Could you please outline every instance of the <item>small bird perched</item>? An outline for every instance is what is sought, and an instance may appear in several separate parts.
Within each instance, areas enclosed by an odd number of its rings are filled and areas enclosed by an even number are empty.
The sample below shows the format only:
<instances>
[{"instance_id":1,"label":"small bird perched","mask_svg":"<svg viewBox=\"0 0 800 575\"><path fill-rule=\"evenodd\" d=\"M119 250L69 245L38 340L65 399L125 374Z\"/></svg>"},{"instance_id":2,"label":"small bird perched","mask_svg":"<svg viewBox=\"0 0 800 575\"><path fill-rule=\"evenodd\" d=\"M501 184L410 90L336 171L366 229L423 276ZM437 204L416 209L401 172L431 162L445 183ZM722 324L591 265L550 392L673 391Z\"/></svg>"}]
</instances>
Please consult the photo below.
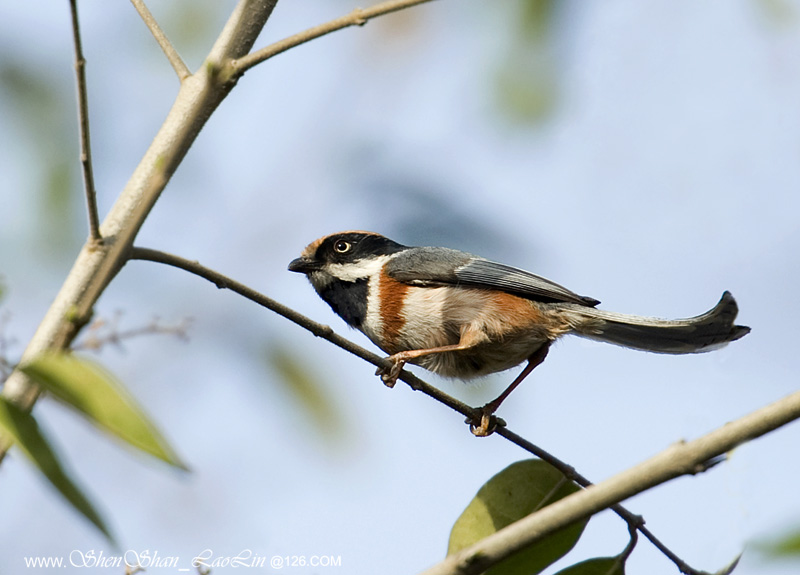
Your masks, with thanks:
<instances>
[{"instance_id":1,"label":"small bird perched","mask_svg":"<svg viewBox=\"0 0 800 575\"><path fill-rule=\"evenodd\" d=\"M568 333L635 349L668 354L684 354L710 351L745 336L751 328L733 324L739 310L733 296L726 291L717 305L704 314L687 319L667 320L597 310L598 300L579 295L547 279L516 268L453 249L437 247L407 247L373 232L347 231L322 237L306 247L301 256L290 263L288 270L305 274L320 297L349 325L360 330L390 357L392 369L377 371L386 385L393 387L406 361L443 376L468 379L506 370L528 361L526 367L501 395L481 408L481 423L472 427L476 435L490 435L494 424L491 418L502 402L527 375L545 359L551 342Z\"/></svg>"}]
</instances>

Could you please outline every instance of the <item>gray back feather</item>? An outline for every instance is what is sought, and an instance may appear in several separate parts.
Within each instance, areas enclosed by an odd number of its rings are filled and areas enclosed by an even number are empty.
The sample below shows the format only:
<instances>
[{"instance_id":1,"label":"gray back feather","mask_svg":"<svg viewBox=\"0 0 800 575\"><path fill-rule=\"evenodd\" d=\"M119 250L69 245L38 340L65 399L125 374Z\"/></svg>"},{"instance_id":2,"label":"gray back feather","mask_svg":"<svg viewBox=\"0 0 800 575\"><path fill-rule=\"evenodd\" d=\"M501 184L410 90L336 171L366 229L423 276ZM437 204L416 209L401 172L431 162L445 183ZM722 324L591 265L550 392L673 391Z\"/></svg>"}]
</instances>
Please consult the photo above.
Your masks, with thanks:
<instances>
[{"instance_id":1,"label":"gray back feather","mask_svg":"<svg viewBox=\"0 0 800 575\"><path fill-rule=\"evenodd\" d=\"M585 306L594 306L598 304L597 300L579 295L549 280L526 271L478 257L461 251L444 248L433 248L419 247L406 250L397 254L387 263L386 270L389 275L399 281L415 285L455 285L485 289L494 289L538 301L575 303Z\"/></svg>"}]
</instances>

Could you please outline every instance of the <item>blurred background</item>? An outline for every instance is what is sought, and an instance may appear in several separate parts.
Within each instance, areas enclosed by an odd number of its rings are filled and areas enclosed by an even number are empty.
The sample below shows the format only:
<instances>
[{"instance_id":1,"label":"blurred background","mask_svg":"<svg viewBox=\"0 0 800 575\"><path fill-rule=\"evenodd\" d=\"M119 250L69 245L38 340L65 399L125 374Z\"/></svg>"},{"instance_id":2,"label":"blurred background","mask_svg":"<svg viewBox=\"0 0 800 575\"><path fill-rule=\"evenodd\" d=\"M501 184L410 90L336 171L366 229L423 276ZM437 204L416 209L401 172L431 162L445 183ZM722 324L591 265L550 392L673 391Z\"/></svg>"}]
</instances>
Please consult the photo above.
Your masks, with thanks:
<instances>
[{"instance_id":1,"label":"blurred background","mask_svg":"<svg viewBox=\"0 0 800 575\"><path fill-rule=\"evenodd\" d=\"M751 335L719 352L684 357L646 354L573 338L564 339L500 411L513 429L599 482L685 438L693 439L797 389L800 311L796 303L800 231L800 3L787 0L594 2L448 0L398 13L303 45L250 71L210 120L141 231L137 243L198 260L375 349L361 334L350 331L287 265L307 243L324 234L352 228L378 231L404 244L452 246L533 271L601 301L603 309L664 317L696 316L714 305L725 289L733 291ZM527 454L499 437L475 440L458 415L400 384L390 391L373 376L374 368L243 299L184 272L145 262L129 262L94 310L111 334L158 321L170 326L191 320L188 342L172 335L143 335L89 354L114 372L147 408L193 472L179 474L102 436L51 399L41 400L34 411L72 471L110 521L123 549L180 558L182 568L206 549L216 556L341 556L341 568L291 569L295 573L413 574L443 558L454 521L487 478ZM61 284L86 236L78 147L69 5L14 2L0 6L0 258L3 355L17 359ZM738 574L796 574L799 564L765 557L758 546L800 526L797 449L800 428L796 423L736 450L726 463L701 476L673 481L625 503L665 544L694 567L716 572L746 548ZM110 208L172 105L178 84L172 69L129 3L82 2L80 8L89 87L93 150L101 216ZM68 507L16 452L1 465L0 572L22 572L24 555L67 556L74 551L115 554L96 531ZM191 69L198 68L235 2L151 1L149 6ZM346 13L363 2L279 2L257 47ZM621 552L628 538L625 524L608 511L593 519L575 550L560 565ZM421 376L475 406L493 397L516 374L509 372L470 385ZM629 561L628 573L677 574L676 568L643 539Z\"/></svg>"}]
</instances>

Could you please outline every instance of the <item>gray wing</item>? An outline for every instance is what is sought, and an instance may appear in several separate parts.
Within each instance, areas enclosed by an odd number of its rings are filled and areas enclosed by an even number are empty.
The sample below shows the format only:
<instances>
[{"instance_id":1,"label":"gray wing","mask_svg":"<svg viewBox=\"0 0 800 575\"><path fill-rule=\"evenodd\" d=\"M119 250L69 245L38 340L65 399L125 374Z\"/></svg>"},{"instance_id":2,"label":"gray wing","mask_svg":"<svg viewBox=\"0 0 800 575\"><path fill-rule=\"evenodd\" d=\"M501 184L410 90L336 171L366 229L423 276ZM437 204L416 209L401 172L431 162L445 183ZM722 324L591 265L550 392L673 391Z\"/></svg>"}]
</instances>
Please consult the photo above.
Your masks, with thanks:
<instances>
[{"instance_id":1,"label":"gray wing","mask_svg":"<svg viewBox=\"0 0 800 575\"><path fill-rule=\"evenodd\" d=\"M537 301L554 302L570 302L592 307L598 304L599 300L579 295L549 280L526 271L458 251L442 248L413 248L396 254L386 265L386 273L399 281L415 285L457 285L488 289L495 289Z\"/></svg>"}]
</instances>

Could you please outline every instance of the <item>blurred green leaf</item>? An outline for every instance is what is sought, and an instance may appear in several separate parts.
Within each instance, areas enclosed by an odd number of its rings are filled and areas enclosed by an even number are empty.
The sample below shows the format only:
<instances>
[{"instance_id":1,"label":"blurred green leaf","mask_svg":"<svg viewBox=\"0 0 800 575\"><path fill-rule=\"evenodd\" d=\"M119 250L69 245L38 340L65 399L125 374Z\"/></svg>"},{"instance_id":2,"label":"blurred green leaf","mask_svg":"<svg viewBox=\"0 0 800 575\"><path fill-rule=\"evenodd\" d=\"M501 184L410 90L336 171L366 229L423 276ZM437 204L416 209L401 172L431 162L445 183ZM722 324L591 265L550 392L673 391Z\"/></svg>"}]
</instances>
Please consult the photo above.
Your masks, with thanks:
<instances>
[{"instance_id":1,"label":"blurred green leaf","mask_svg":"<svg viewBox=\"0 0 800 575\"><path fill-rule=\"evenodd\" d=\"M115 435L127 443L168 463L184 470L188 469L180 460L172 448L146 415L144 411L113 376L93 362L64 353L44 354L20 368L23 372L55 397L75 409L95 425Z\"/></svg>"},{"instance_id":2,"label":"blurred green leaf","mask_svg":"<svg viewBox=\"0 0 800 575\"><path fill-rule=\"evenodd\" d=\"M530 123L534 123L542 120L549 116L555 105L557 97L556 79L549 67L548 62L541 57L530 56L524 63L516 63L512 60L507 61L498 73L496 86L499 102L503 110L514 119Z\"/></svg>"},{"instance_id":3,"label":"blurred green leaf","mask_svg":"<svg viewBox=\"0 0 800 575\"><path fill-rule=\"evenodd\" d=\"M760 541L756 544L759 552L768 558L775 559L783 559L787 558L800 559L800 528L794 528L771 538Z\"/></svg>"},{"instance_id":4,"label":"blurred green leaf","mask_svg":"<svg viewBox=\"0 0 800 575\"><path fill-rule=\"evenodd\" d=\"M340 439L344 431L344 423L340 415L335 398L329 396L325 387L318 382L319 378L314 375L307 367L308 363L286 350L279 347L271 347L267 353L267 364L280 375L279 381L284 384L285 388L298 405L305 411L321 436L327 439Z\"/></svg>"},{"instance_id":5,"label":"blurred green leaf","mask_svg":"<svg viewBox=\"0 0 800 575\"><path fill-rule=\"evenodd\" d=\"M521 16L519 21L522 30L525 35L536 39L541 39L549 34L556 6L554 0L523 0L520 8Z\"/></svg>"},{"instance_id":6,"label":"blurred green leaf","mask_svg":"<svg viewBox=\"0 0 800 575\"><path fill-rule=\"evenodd\" d=\"M541 460L533 459L513 463L483 485L453 526L449 541L448 554L454 554L537 510L579 490L577 486L565 478L558 470ZM538 573L564 555L575 545L589 520L585 520L563 529L507 559L486 571L487 575L531 575Z\"/></svg>"},{"instance_id":7,"label":"blurred green leaf","mask_svg":"<svg viewBox=\"0 0 800 575\"><path fill-rule=\"evenodd\" d=\"M113 545L114 538L100 515L88 499L70 477L62 466L55 452L39 428L38 424L32 415L21 410L4 397L0 395L0 431L8 435L20 449L36 466L39 470L73 507L97 527Z\"/></svg>"},{"instance_id":8,"label":"blurred green leaf","mask_svg":"<svg viewBox=\"0 0 800 575\"><path fill-rule=\"evenodd\" d=\"M552 0L520 0L515 7L514 21L507 52L503 57L497 71L495 89L500 109L517 123L530 124L538 123L550 116L557 102L558 92L558 80L555 44L553 38L554 34L557 4Z\"/></svg>"},{"instance_id":9,"label":"blurred green leaf","mask_svg":"<svg viewBox=\"0 0 800 575\"><path fill-rule=\"evenodd\" d=\"M164 3L163 7L159 7L159 12L163 11L163 16L158 18L174 45L179 47L182 54L190 68L199 64L202 60L207 51L210 39L214 38L218 25L228 14L228 7L219 2L200 3L195 0L183 0ZM161 53L156 55L161 58Z\"/></svg>"},{"instance_id":10,"label":"blurred green leaf","mask_svg":"<svg viewBox=\"0 0 800 575\"><path fill-rule=\"evenodd\" d=\"M555 575L624 575L624 561L619 557L604 557L591 559L575 564L560 571Z\"/></svg>"},{"instance_id":11,"label":"blurred green leaf","mask_svg":"<svg viewBox=\"0 0 800 575\"><path fill-rule=\"evenodd\" d=\"M776 25L794 25L797 20L797 5L785 0L759 0L756 4L761 10L771 24Z\"/></svg>"},{"instance_id":12,"label":"blurred green leaf","mask_svg":"<svg viewBox=\"0 0 800 575\"><path fill-rule=\"evenodd\" d=\"M22 61L6 60L0 64L0 83L6 96L13 101L13 105L24 114L22 119L34 122L37 130L41 129L43 137L48 124L58 120L66 106L58 94L57 89L53 84L52 79L44 73L25 65Z\"/></svg>"},{"instance_id":13,"label":"blurred green leaf","mask_svg":"<svg viewBox=\"0 0 800 575\"><path fill-rule=\"evenodd\" d=\"M75 157L65 154L59 154L52 156L52 161L42 167L43 184L42 191L42 208L48 224L47 242L52 242L54 238L71 239L77 229L76 218L72 217L74 211L73 204L83 199L82 196L73 197L73 193L80 194L80 189L75 187L78 162L77 151Z\"/></svg>"},{"instance_id":14,"label":"blurred green leaf","mask_svg":"<svg viewBox=\"0 0 800 575\"><path fill-rule=\"evenodd\" d=\"M8 58L0 62L0 97L19 133L13 140L41 165L35 185L43 219L40 223L40 229L46 230L47 234L39 234L43 254L57 257L61 250L73 250L80 242L85 233L81 211L74 209L76 197L72 195L78 191L79 147L76 105L74 99L64 97L61 85L51 71L30 66L29 62Z\"/></svg>"}]
</instances>

